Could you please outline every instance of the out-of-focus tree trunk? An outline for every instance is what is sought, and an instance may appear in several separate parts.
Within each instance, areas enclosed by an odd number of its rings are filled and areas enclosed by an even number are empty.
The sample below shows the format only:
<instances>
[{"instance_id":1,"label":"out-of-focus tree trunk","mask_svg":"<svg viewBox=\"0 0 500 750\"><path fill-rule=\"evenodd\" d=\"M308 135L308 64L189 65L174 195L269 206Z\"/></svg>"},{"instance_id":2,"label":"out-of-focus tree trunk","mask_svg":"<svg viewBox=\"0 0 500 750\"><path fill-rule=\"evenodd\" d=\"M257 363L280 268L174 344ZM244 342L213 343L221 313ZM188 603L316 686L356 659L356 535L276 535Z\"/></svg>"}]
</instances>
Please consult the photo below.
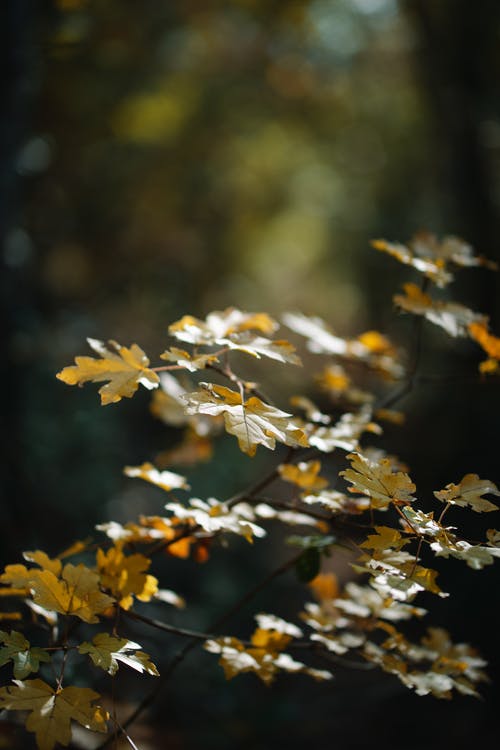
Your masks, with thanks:
<instances>
[{"instance_id":1,"label":"out-of-focus tree trunk","mask_svg":"<svg viewBox=\"0 0 500 750\"><path fill-rule=\"evenodd\" d=\"M500 101L498 84L500 73L500 48L498 36L500 25L500 3L496 0L485 0L479 4L464 0L404 0L403 7L410 17L416 36L416 66L425 90L436 140L437 175L447 211L450 230L466 238L482 253L500 261L500 208L494 192L494 174L492 166L491 131L500 132ZM494 315L496 278L486 274L480 279L482 309Z\"/></svg>"},{"instance_id":2,"label":"out-of-focus tree trunk","mask_svg":"<svg viewBox=\"0 0 500 750\"><path fill-rule=\"evenodd\" d=\"M23 395L30 363L21 361L22 336L35 325L37 317L35 295L31 274L26 273L26 266L21 262L23 249L16 245L15 230L22 226L22 180L15 166L20 150L29 134L32 108L37 89L35 60L36 52L33 36L38 12L34 0L5 0L0 9L1 67L2 72L0 96L1 107L0 128L0 253L1 273L0 280L2 352L0 374L2 412L2 452L3 468L0 474L0 486L2 498L2 553L7 558L19 554L20 543L18 536L24 518L30 517L34 504L30 489L29 470L24 461L22 431Z\"/></svg>"}]
</instances>

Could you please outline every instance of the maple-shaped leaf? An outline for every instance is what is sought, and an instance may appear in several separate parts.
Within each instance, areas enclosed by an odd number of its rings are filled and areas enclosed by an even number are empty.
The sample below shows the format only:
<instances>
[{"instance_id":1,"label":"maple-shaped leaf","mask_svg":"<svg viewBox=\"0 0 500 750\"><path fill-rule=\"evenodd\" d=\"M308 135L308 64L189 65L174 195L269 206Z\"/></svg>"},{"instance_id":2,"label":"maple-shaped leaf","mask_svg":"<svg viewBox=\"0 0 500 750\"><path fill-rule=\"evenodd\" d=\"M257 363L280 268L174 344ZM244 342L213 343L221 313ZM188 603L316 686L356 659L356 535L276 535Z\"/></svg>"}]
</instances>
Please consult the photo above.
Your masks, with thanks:
<instances>
[{"instance_id":1,"label":"maple-shaped leaf","mask_svg":"<svg viewBox=\"0 0 500 750\"><path fill-rule=\"evenodd\" d=\"M88 654L95 665L112 675L117 673L120 662L141 673L146 672L154 677L159 675L157 668L150 660L150 656L140 650L140 645L125 638L121 638L104 633L98 633L91 642L83 642L78 647L79 654Z\"/></svg>"},{"instance_id":2,"label":"maple-shaped leaf","mask_svg":"<svg viewBox=\"0 0 500 750\"><path fill-rule=\"evenodd\" d=\"M449 595L442 591L435 581L438 575L436 571L417 564L416 559L410 554L397 548L395 549L389 547L385 549L374 549L372 556L366 555L360 558L364 565L353 564L353 568L359 573L368 573L371 577L371 584L382 596L404 602L411 602L419 592L426 590L443 598Z\"/></svg>"},{"instance_id":3,"label":"maple-shaped leaf","mask_svg":"<svg viewBox=\"0 0 500 750\"><path fill-rule=\"evenodd\" d=\"M196 345L202 345L225 344L229 337L247 331L258 331L262 333L273 333L278 327L278 323L265 313L247 313L231 307L223 311L211 312L204 321L187 314L182 318L169 326L169 334L182 341Z\"/></svg>"},{"instance_id":4,"label":"maple-shaped leaf","mask_svg":"<svg viewBox=\"0 0 500 750\"><path fill-rule=\"evenodd\" d=\"M99 694L88 688L70 686L56 691L41 679L35 679L26 681L14 680L15 685L0 688L0 707L9 710L30 711L25 725L28 731L34 732L39 750L52 750L57 743L67 746L71 739L71 721L75 720L84 727L93 731L107 732L106 722L109 717L108 712L93 703L99 698Z\"/></svg>"},{"instance_id":5,"label":"maple-shaped leaf","mask_svg":"<svg viewBox=\"0 0 500 750\"><path fill-rule=\"evenodd\" d=\"M370 405L366 405L356 412L346 412L332 425L315 425L305 426L310 445L323 452L329 453L338 448L348 451L352 451L358 448L360 438L364 432L382 434L382 428L376 423L372 421L372 411Z\"/></svg>"},{"instance_id":6,"label":"maple-shaped leaf","mask_svg":"<svg viewBox=\"0 0 500 750\"><path fill-rule=\"evenodd\" d=\"M175 347L171 347L160 355L160 358L166 361L173 362L191 372L195 372L199 370L204 369L209 365L219 361L216 355L210 354L198 354L192 355L186 351Z\"/></svg>"},{"instance_id":7,"label":"maple-shaped leaf","mask_svg":"<svg viewBox=\"0 0 500 750\"><path fill-rule=\"evenodd\" d=\"M46 662L50 661L50 657L47 651L41 648L30 646L30 642L19 632L13 630L9 633L0 630L0 641L4 644L0 649L0 666L6 664L9 660L13 662L13 672L15 678L21 680L28 676L32 672L36 672L39 670L40 662Z\"/></svg>"},{"instance_id":8,"label":"maple-shaped leaf","mask_svg":"<svg viewBox=\"0 0 500 750\"><path fill-rule=\"evenodd\" d=\"M226 679L230 680L240 673L253 672L267 685L272 683L279 671L308 674L317 680L332 679L331 673L324 670L318 670L308 667L302 663L294 660L290 655L282 652L300 629L292 625L294 635L286 632L284 627L267 629L261 627L257 628L251 638L251 645L247 648L238 638L230 637L223 637L206 641L203 648L212 653L220 654L219 664L223 667Z\"/></svg>"},{"instance_id":9,"label":"maple-shaped leaf","mask_svg":"<svg viewBox=\"0 0 500 750\"><path fill-rule=\"evenodd\" d=\"M186 536L185 529L185 524L178 519L156 516L140 516L138 523L128 522L124 525L114 521L95 526L98 530L102 531L115 542L123 542L127 543L136 542L142 543L163 541L166 543L165 550L169 555L184 559L188 558L193 544L197 546L198 542L194 536ZM175 541L178 536L179 540Z\"/></svg>"},{"instance_id":10,"label":"maple-shaped leaf","mask_svg":"<svg viewBox=\"0 0 500 750\"><path fill-rule=\"evenodd\" d=\"M233 308L227 308L224 312L209 313L205 321L187 315L169 327L169 333L178 339L196 345L212 346L216 344L231 350L237 350L259 358L263 356L285 363L301 365L300 358L296 355L294 346L285 340L273 340L257 335L255 331L272 333L280 326L265 313L245 313ZM181 366L192 371L204 368L217 358L213 355L196 355L192 357L187 353L174 347L161 357L176 362Z\"/></svg>"},{"instance_id":11,"label":"maple-shaped leaf","mask_svg":"<svg viewBox=\"0 0 500 750\"><path fill-rule=\"evenodd\" d=\"M475 474L466 474L458 484L449 483L444 490L434 492L434 496L442 502L463 507L468 507L477 512L489 512L498 510L497 506L482 497L483 494L491 494L496 496L500 496L500 492L495 484L489 480L482 480Z\"/></svg>"},{"instance_id":12,"label":"maple-shaped leaf","mask_svg":"<svg viewBox=\"0 0 500 750\"><path fill-rule=\"evenodd\" d=\"M394 295L393 300L404 311L423 316L432 323L441 327L450 335L454 337L468 335L469 327L473 322L481 322L485 317L458 303L438 300L434 300L431 296L424 292L416 285L412 283L408 283L403 286L405 294Z\"/></svg>"},{"instance_id":13,"label":"maple-shaped leaf","mask_svg":"<svg viewBox=\"0 0 500 750\"><path fill-rule=\"evenodd\" d=\"M106 552L101 549L97 550L96 559L100 581L104 588L110 591L117 599L121 608L126 610L132 606L134 596L143 601L150 601L158 589L158 580L153 576L146 573L151 564L151 560L140 553L126 555L123 551L123 543L119 541Z\"/></svg>"},{"instance_id":14,"label":"maple-shaped leaf","mask_svg":"<svg viewBox=\"0 0 500 750\"><path fill-rule=\"evenodd\" d=\"M57 374L57 378L70 385L81 385L89 381L95 382L110 381L99 389L102 405L118 402L124 397L132 397L140 384L149 389L157 388L159 381L159 375L149 368L149 360L144 352L138 345L134 344L129 348L122 346L113 340L109 341L109 349L99 340L88 338L87 340L91 348L100 355L101 359L85 356L79 356L75 358L75 365L67 367Z\"/></svg>"},{"instance_id":15,"label":"maple-shaped leaf","mask_svg":"<svg viewBox=\"0 0 500 750\"><path fill-rule=\"evenodd\" d=\"M255 517L267 520L275 519L285 524L294 525L314 526L323 530L322 526L322 522L308 514L303 512L291 509L287 509L283 510L275 508L266 503L259 503L254 507Z\"/></svg>"},{"instance_id":16,"label":"maple-shaped leaf","mask_svg":"<svg viewBox=\"0 0 500 750\"><path fill-rule=\"evenodd\" d=\"M223 415L226 431L236 436L241 450L251 456L255 455L256 449L259 444L273 450L277 441L292 447L306 447L308 443L305 433L289 418L293 416L266 403L254 396L244 401L239 393L225 387L206 383L199 383L204 390L185 395L187 414L207 414L213 416Z\"/></svg>"},{"instance_id":17,"label":"maple-shaped leaf","mask_svg":"<svg viewBox=\"0 0 500 750\"><path fill-rule=\"evenodd\" d=\"M402 538L402 537L399 531L390 527L382 526L375 526L374 528L376 533L369 535L365 541L360 544L361 548L366 548L374 550L400 549L407 544L410 540Z\"/></svg>"},{"instance_id":18,"label":"maple-shaped leaf","mask_svg":"<svg viewBox=\"0 0 500 750\"><path fill-rule=\"evenodd\" d=\"M194 436L207 439L221 431L223 427L223 417L215 418L200 414L190 415L186 414L185 395L189 392L169 372L162 372L160 376L160 388L154 391L150 407L151 413L166 424L170 426L181 427L186 427Z\"/></svg>"},{"instance_id":19,"label":"maple-shaped leaf","mask_svg":"<svg viewBox=\"0 0 500 750\"><path fill-rule=\"evenodd\" d=\"M363 335L358 339L347 340L336 335L323 320L317 317L308 317L300 313L285 313L282 317L283 321L290 329L299 334L306 337L308 349L314 353L338 355L348 360L364 362L371 368L392 377L398 378L404 376L404 369L397 360L394 349L388 340L380 334L379 344L383 339L387 346L382 351L374 345L376 332L367 332L371 335L363 341Z\"/></svg>"},{"instance_id":20,"label":"maple-shaped leaf","mask_svg":"<svg viewBox=\"0 0 500 750\"><path fill-rule=\"evenodd\" d=\"M450 536L451 527L443 527L439 522L434 519L433 512L427 514L420 510L417 510L409 506L402 507L402 512L408 522L406 531L412 531L418 534L431 537L435 537L443 535Z\"/></svg>"},{"instance_id":21,"label":"maple-shaped leaf","mask_svg":"<svg viewBox=\"0 0 500 750\"><path fill-rule=\"evenodd\" d=\"M416 488L407 473L394 471L389 459L384 458L377 462L371 461L360 453L352 453L347 456L351 461L351 468L339 473L354 486L348 491L361 493L370 497L372 508L385 508L391 503L406 505L414 500L413 494Z\"/></svg>"},{"instance_id":22,"label":"maple-shaped leaf","mask_svg":"<svg viewBox=\"0 0 500 750\"><path fill-rule=\"evenodd\" d=\"M366 496L358 497L352 497L336 490L323 490L316 494L303 494L301 497L302 501L308 505L319 504L333 513L359 514L370 508L370 501Z\"/></svg>"},{"instance_id":23,"label":"maple-shaped leaf","mask_svg":"<svg viewBox=\"0 0 500 750\"><path fill-rule=\"evenodd\" d=\"M497 264L482 257L475 255L472 247L460 238L453 236L447 236L440 242L432 232L420 231L406 245L399 243L388 242L384 240L374 240L371 244L375 249L385 252L398 260L403 264L411 266L432 280L437 286L444 287L454 279L448 268L449 264L459 267L484 266L493 270L497 270Z\"/></svg>"},{"instance_id":24,"label":"maple-shaped leaf","mask_svg":"<svg viewBox=\"0 0 500 750\"><path fill-rule=\"evenodd\" d=\"M451 556L465 561L469 567L475 570L479 570L493 563L495 558L500 558L500 548L490 544L486 545L479 545L471 544L465 540L461 540L447 530L443 530L445 532L435 536L430 546L436 556L447 558Z\"/></svg>"},{"instance_id":25,"label":"maple-shaped leaf","mask_svg":"<svg viewBox=\"0 0 500 750\"><path fill-rule=\"evenodd\" d=\"M145 462L141 466L135 467L128 466L124 468L124 474L133 478L140 478L155 485L168 492L173 489L189 489L189 485L186 482L186 478L170 471L160 471L149 462Z\"/></svg>"},{"instance_id":26,"label":"maple-shaped leaf","mask_svg":"<svg viewBox=\"0 0 500 750\"><path fill-rule=\"evenodd\" d=\"M426 610L404 602L397 601L383 595L368 585L360 585L350 581L345 587L343 595L334 599L333 603L337 609L341 611L344 617L365 619L371 617L379 618L391 622L409 619L413 617L421 617L426 614ZM356 619L355 624L359 625Z\"/></svg>"},{"instance_id":27,"label":"maple-shaped leaf","mask_svg":"<svg viewBox=\"0 0 500 750\"><path fill-rule=\"evenodd\" d=\"M312 491L324 489L328 484L328 480L319 476L321 465L320 461L310 461L306 462L300 462L297 464L281 464L278 468L279 473L281 478L286 481L294 484L303 489L307 489Z\"/></svg>"},{"instance_id":28,"label":"maple-shaped leaf","mask_svg":"<svg viewBox=\"0 0 500 750\"><path fill-rule=\"evenodd\" d=\"M114 599L101 592L99 575L93 570L82 564L76 565L69 563L62 568L59 576L55 575L49 567L42 570L27 568L23 565L8 565L0 578L3 582L10 583L15 587L25 587L30 590L35 604L46 610L71 615L75 615L86 622L93 623L98 622L98 615L114 604Z\"/></svg>"},{"instance_id":29,"label":"maple-shaped leaf","mask_svg":"<svg viewBox=\"0 0 500 750\"><path fill-rule=\"evenodd\" d=\"M443 287L453 280L453 276L445 268L445 262L443 258L433 257L431 253L424 255L413 248L400 243L389 242L382 239L378 239L371 242L372 247L388 254L404 264L411 266L432 280L438 286Z\"/></svg>"},{"instance_id":30,"label":"maple-shaped leaf","mask_svg":"<svg viewBox=\"0 0 500 750\"><path fill-rule=\"evenodd\" d=\"M233 533L243 536L247 541L252 542L254 537L263 537L266 533L263 528L254 523L255 519L255 513L251 506L245 503L239 503L231 507L211 497L206 501L196 498L191 498L188 507L172 502L166 504L166 509L172 512L177 520L183 522L189 522L212 534L222 531Z\"/></svg>"},{"instance_id":31,"label":"maple-shaped leaf","mask_svg":"<svg viewBox=\"0 0 500 750\"><path fill-rule=\"evenodd\" d=\"M227 340L226 344L230 349L244 352L257 358L266 357L284 363L297 365L301 365L301 360L295 352L295 348L291 343L286 340L273 340L247 333L243 333L234 335Z\"/></svg>"}]
</instances>

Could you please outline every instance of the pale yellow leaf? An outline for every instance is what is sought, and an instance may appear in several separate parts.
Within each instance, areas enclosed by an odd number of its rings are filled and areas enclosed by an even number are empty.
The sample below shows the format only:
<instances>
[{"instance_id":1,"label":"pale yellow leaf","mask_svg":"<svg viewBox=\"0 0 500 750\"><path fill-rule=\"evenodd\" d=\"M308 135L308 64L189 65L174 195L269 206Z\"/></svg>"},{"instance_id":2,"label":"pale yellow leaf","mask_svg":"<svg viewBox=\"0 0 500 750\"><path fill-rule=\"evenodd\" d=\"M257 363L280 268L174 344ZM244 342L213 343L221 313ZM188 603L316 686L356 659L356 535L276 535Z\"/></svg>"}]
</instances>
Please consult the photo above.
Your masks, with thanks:
<instances>
[{"instance_id":1,"label":"pale yellow leaf","mask_svg":"<svg viewBox=\"0 0 500 750\"><path fill-rule=\"evenodd\" d=\"M149 368L149 360L142 349L134 343L129 349L113 341L108 342L111 348L107 349L103 342L93 339L87 339L90 346L100 355L101 360L86 356L79 356L75 358L75 365L67 367L57 374L57 378L70 385L80 385L90 381L95 382L110 381L99 389L102 405L118 402L124 397L132 397L140 384L149 389L156 388L159 383L159 375Z\"/></svg>"}]
</instances>

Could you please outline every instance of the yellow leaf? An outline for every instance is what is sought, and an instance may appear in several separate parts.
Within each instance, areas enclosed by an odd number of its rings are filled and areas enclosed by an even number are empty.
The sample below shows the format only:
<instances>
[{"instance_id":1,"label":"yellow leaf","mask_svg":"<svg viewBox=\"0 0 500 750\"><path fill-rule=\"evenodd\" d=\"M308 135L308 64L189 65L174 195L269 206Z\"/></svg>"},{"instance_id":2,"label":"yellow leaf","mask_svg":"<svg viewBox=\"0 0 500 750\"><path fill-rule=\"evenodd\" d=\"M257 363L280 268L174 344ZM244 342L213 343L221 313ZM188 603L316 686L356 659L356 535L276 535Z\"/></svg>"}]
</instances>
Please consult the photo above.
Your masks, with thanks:
<instances>
[{"instance_id":1,"label":"yellow leaf","mask_svg":"<svg viewBox=\"0 0 500 750\"><path fill-rule=\"evenodd\" d=\"M160 358L166 361L174 362L192 373L201 369L205 369L208 365L219 361L215 355L207 354L191 356L187 351L174 347L172 347L160 355Z\"/></svg>"},{"instance_id":2,"label":"yellow leaf","mask_svg":"<svg viewBox=\"0 0 500 750\"><path fill-rule=\"evenodd\" d=\"M52 750L57 742L65 746L71 741L71 721L74 720L91 731L107 732L106 722L109 717L108 713L99 706L91 705L101 696L91 689L72 686L56 691L43 681L37 679L25 681L14 680L15 686L0 688L0 707L9 710L30 711L25 725L27 730L35 733L39 750Z\"/></svg>"},{"instance_id":3,"label":"yellow leaf","mask_svg":"<svg viewBox=\"0 0 500 750\"><path fill-rule=\"evenodd\" d=\"M376 330L370 330L358 335L358 341L360 342L372 352L378 354L386 354L393 355L395 351L393 346L388 338Z\"/></svg>"},{"instance_id":4,"label":"yellow leaf","mask_svg":"<svg viewBox=\"0 0 500 750\"><path fill-rule=\"evenodd\" d=\"M390 459L382 459L378 462L372 462L361 454L357 453L352 453L347 456L351 461L352 468L339 473L354 486L348 489L352 492L359 492L370 497L373 508L386 508L392 501L396 504L406 504L411 502L415 499L412 495L416 488L407 473L393 471Z\"/></svg>"},{"instance_id":5,"label":"yellow leaf","mask_svg":"<svg viewBox=\"0 0 500 750\"><path fill-rule=\"evenodd\" d=\"M339 596L340 591L336 574L330 573L323 574L319 573L314 579L310 581L308 585L312 590L314 594L319 601L330 601Z\"/></svg>"},{"instance_id":6,"label":"yellow leaf","mask_svg":"<svg viewBox=\"0 0 500 750\"><path fill-rule=\"evenodd\" d=\"M80 654L88 654L95 665L112 675L118 671L119 661L141 673L146 672L154 676L159 676L157 668L149 659L149 655L139 650L140 645L125 638L121 638L104 633L99 633L93 639L93 643L85 642L79 645L78 650Z\"/></svg>"},{"instance_id":7,"label":"yellow leaf","mask_svg":"<svg viewBox=\"0 0 500 750\"><path fill-rule=\"evenodd\" d=\"M400 549L410 541L402 538L400 532L393 528L382 526L375 526L376 534L368 535L367 539L360 545L362 548L366 548L374 550L396 549Z\"/></svg>"},{"instance_id":8,"label":"yellow leaf","mask_svg":"<svg viewBox=\"0 0 500 750\"><path fill-rule=\"evenodd\" d=\"M58 579L50 570L33 571L30 585L35 603L46 609L61 613L74 615L89 623L99 622L97 616L114 604L114 600L102 592L99 587L99 576L92 570L82 564L75 566L69 563L63 569L61 579Z\"/></svg>"},{"instance_id":9,"label":"yellow leaf","mask_svg":"<svg viewBox=\"0 0 500 750\"><path fill-rule=\"evenodd\" d=\"M441 327L450 335L454 337L461 336L466 336L471 324L475 322L479 322L485 320L483 316L462 305L457 303L438 300L434 300L431 296L425 293L416 285L408 282L404 287L405 295L395 295L393 299L397 305L407 312L423 316L431 322Z\"/></svg>"},{"instance_id":10,"label":"yellow leaf","mask_svg":"<svg viewBox=\"0 0 500 750\"><path fill-rule=\"evenodd\" d=\"M75 566L69 563L60 570L60 561L52 561L43 553L26 553L29 559L49 565L55 570L59 570L59 575L55 574L49 567L42 570L34 569L28 569L23 565L8 565L0 578L4 583L10 583L15 587L25 587L31 591L34 603L45 609L63 614L72 614L89 623L99 622L97 615L103 612L113 604L114 600L102 592L99 587L99 577L96 572L82 564ZM59 567L54 563L59 562Z\"/></svg>"},{"instance_id":11,"label":"yellow leaf","mask_svg":"<svg viewBox=\"0 0 500 750\"><path fill-rule=\"evenodd\" d=\"M484 494L490 494L500 496L500 492L495 484L489 480L482 480L475 474L466 474L458 484L448 484L444 490L434 492L434 496L442 502L463 507L468 507L477 512L489 512L498 510L497 506L481 497Z\"/></svg>"},{"instance_id":12,"label":"yellow leaf","mask_svg":"<svg viewBox=\"0 0 500 750\"><path fill-rule=\"evenodd\" d=\"M189 485L187 485L185 477L169 471L158 471L150 462L144 462L141 466L135 467L128 466L123 469L126 476L140 478L153 484L166 491L180 488L185 489L189 489Z\"/></svg>"},{"instance_id":13,"label":"yellow leaf","mask_svg":"<svg viewBox=\"0 0 500 750\"><path fill-rule=\"evenodd\" d=\"M134 554L127 556L123 553L123 544L118 542L106 552L98 548L96 558L101 581L103 586L110 591L118 599L120 606L124 609L129 609L133 602L134 595L142 601L150 601L158 589L158 580L153 576L146 573L152 561L141 554Z\"/></svg>"},{"instance_id":14,"label":"yellow leaf","mask_svg":"<svg viewBox=\"0 0 500 750\"><path fill-rule=\"evenodd\" d=\"M358 339L348 340L335 335L322 319L315 317L308 317L299 313L286 313L283 317L284 323L295 332L306 337L308 349L315 353L320 353L338 355L348 360L365 362L371 368L377 370L391 377L400 377L404 374L404 370L394 356L394 350L387 339L379 334L380 338L378 341L379 345L383 339L388 348L381 353L373 350L374 341L371 331L366 344L362 341L363 335Z\"/></svg>"},{"instance_id":15,"label":"yellow leaf","mask_svg":"<svg viewBox=\"0 0 500 750\"><path fill-rule=\"evenodd\" d=\"M187 406L186 410L188 414L207 414L213 416L223 415L227 432L236 436L241 450L251 456L255 454L257 445L261 444L270 449L274 449L277 441L292 447L306 447L308 443L305 433L291 419L291 415L265 403L255 396L243 402L240 394L225 387L206 383L200 383L203 390L186 395Z\"/></svg>"},{"instance_id":16,"label":"yellow leaf","mask_svg":"<svg viewBox=\"0 0 500 750\"><path fill-rule=\"evenodd\" d=\"M149 368L149 360L142 349L134 343L130 349L121 345L114 341L109 342L111 349L106 348L103 342L91 338L87 339L91 348L100 355L101 360L86 356L75 357L75 365L67 367L57 374L57 378L70 385L81 385L89 381L95 382L110 381L99 389L102 405L118 402L124 397L131 397L136 391L140 383L148 389L156 388L159 383L159 375Z\"/></svg>"},{"instance_id":17,"label":"yellow leaf","mask_svg":"<svg viewBox=\"0 0 500 750\"><path fill-rule=\"evenodd\" d=\"M320 490L328 486L328 480L318 476L321 469L321 465L320 461L311 461L307 462L300 462L296 465L292 464L282 464L277 468L282 479L294 484L301 488L311 490Z\"/></svg>"},{"instance_id":18,"label":"yellow leaf","mask_svg":"<svg viewBox=\"0 0 500 750\"><path fill-rule=\"evenodd\" d=\"M479 364L480 373L490 373L497 372L499 368L500 352L500 338L489 333L488 328L488 320L485 318L479 321L470 323L468 329L470 337L478 343L488 355L488 359Z\"/></svg>"},{"instance_id":19,"label":"yellow leaf","mask_svg":"<svg viewBox=\"0 0 500 750\"><path fill-rule=\"evenodd\" d=\"M169 326L169 333L179 340L196 345L211 345L215 344L226 345L234 335L252 330L264 333L273 333L278 327L278 323L265 313L247 313L231 307L221 312L217 311L210 313L204 321L198 319L190 315L186 315L182 318Z\"/></svg>"}]
</instances>

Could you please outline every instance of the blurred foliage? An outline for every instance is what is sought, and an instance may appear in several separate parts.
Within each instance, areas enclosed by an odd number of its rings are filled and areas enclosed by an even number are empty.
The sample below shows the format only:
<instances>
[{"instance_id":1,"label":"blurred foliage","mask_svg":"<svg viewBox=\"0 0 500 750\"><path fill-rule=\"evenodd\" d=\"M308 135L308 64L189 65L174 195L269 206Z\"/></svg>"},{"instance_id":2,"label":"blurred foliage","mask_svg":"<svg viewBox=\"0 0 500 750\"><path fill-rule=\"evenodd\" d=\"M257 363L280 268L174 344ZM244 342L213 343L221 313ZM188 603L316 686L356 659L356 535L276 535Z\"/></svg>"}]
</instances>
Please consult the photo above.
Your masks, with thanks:
<instances>
[{"instance_id":1,"label":"blurred foliage","mask_svg":"<svg viewBox=\"0 0 500 750\"><path fill-rule=\"evenodd\" d=\"M287 308L325 317L343 335L355 335L369 327L386 329L393 317L390 300L404 273L367 247L371 236L405 240L419 227L463 235L483 254L499 258L500 101L498 97L500 7L495 0L484 0L480 11L465 0L219 0L11 0L3 8L6 62L12 78L2 90L7 115L0 134L1 182L2 293L8 354L3 366L5 462L1 486L8 501L4 518L6 559L13 560L20 550L19 529L23 528L23 547L52 544L54 552L98 521L157 510L156 496L130 491L121 471L123 465L153 458L172 438L158 422L144 419L146 395L118 412L99 410L92 393L71 394L53 379L54 373L80 349L84 336L107 337L160 350L167 324L186 312L201 316L229 305L278 315ZM492 390L477 388L469 402L467 387L455 391L455 412L439 413L440 389L422 394L411 425L416 470L425 482L428 453L449 466L471 462L479 473L491 471L493 425ZM266 696L261 700L262 722L248 735L254 716L231 719L236 699L231 691L221 692L207 711L205 730L217 711L228 733L225 746L215 728L206 747L264 747L262 736L274 747L282 718L303 738L294 711L285 690L272 716ZM222 446L209 484L201 468L198 492L238 489L255 468ZM487 311L498 324L498 281L479 276L464 301ZM239 572L225 594L229 598L260 575L257 570ZM431 336L428 364L442 366L443 340ZM62 537L48 540L43 520L48 509ZM225 563L221 560L217 577L206 584L217 600ZM320 748L327 720L317 718L315 740ZM464 433L478 435L475 460ZM186 704L179 707L183 727L190 722ZM423 441L429 423L443 426ZM407 330L404 320L395 330L403 341ZM366 681L371 700L380 686ZM341 701L335 722L348 710ZM461 369L463 361L450 359L450 367ZM470 726L480 726L476 707ZM193 747L202 741L193 727Z\"/></svg>"}]
</instances>

